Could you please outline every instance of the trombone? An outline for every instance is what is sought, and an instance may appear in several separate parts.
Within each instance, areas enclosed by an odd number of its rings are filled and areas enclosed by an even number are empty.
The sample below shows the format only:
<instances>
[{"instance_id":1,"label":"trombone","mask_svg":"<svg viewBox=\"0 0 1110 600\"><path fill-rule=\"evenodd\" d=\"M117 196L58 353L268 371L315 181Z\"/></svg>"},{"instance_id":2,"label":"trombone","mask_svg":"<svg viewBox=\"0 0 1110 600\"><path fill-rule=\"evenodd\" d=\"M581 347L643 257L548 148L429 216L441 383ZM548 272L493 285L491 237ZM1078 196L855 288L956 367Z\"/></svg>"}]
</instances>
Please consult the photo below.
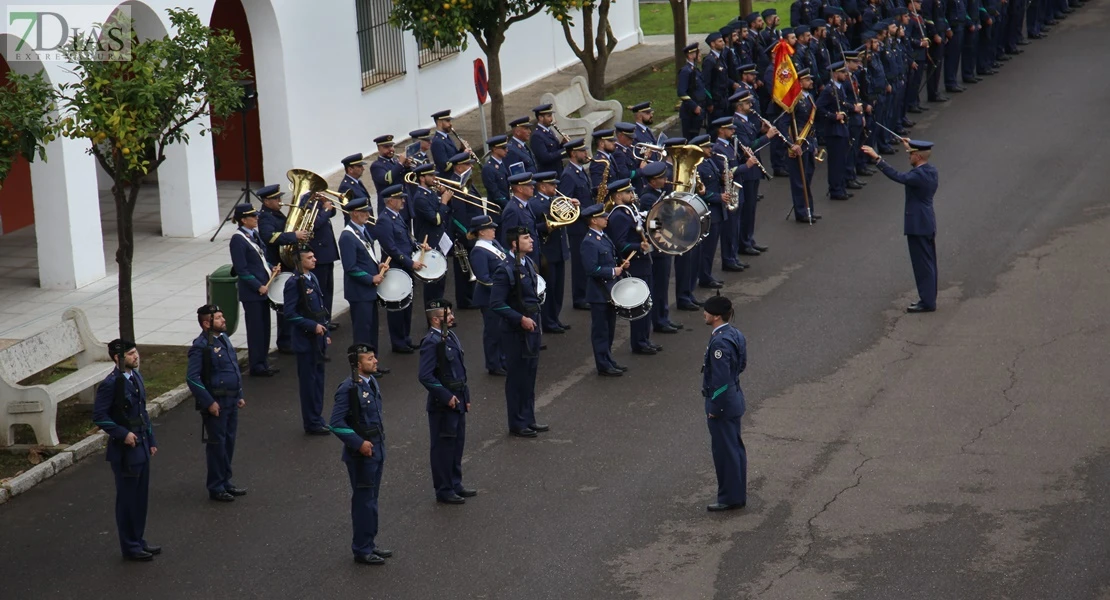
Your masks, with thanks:
<instances>
[{"instance_id":1,"label":"trombone","mask_svg":"<svg viewBox=\"0 0 1110 600\"><path fill-rule=\"evenodd\" d=\"M461 184L452 180L436 176L435 183L436 187L444 188L453 192L454 198L471 205L482 209L484 213L491 213L500 215L500 210L495 203L490 202L487 198L478 196L465 191ZM417 181L416 173L409 172L404 175L404 182L411 185L420 185Z\"/></svg>"}]
</instances>

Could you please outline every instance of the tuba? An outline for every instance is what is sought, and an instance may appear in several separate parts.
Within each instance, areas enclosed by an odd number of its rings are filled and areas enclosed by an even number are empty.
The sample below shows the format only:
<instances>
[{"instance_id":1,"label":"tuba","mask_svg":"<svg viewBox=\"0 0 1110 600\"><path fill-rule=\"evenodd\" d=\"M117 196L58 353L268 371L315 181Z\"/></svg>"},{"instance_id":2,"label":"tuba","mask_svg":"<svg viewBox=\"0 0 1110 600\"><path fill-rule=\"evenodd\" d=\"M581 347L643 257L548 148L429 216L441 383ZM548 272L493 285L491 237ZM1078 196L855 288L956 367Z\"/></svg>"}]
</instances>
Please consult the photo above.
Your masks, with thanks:
<instances>
[{"instance_id":1,"label":"tuba","mask_svg":"<svg viewBox=\"0 0 1110 600\"><path fill-rule=\"evenodd\" d=\"M291 204L284 205L290 209L283 232L306 231L312 237L315 221L323 202L316 197L320 195L334 196L341 210L354 195L351 191L341 193L329 190L326 181L316 173L303 169L291 169L286 174L290 182ZM294 244L280 246L279 253L282 264L296 267L294 256Z\"/></svg>"},{"instance_id":2,"label":"tuba","mask_svg":"<svg viewBox=\"0 0 1110 600\"><path fill-rule=\"evenodd\" d=\"M674 181L668 182L673 184L675 192L696 192L697 183L697 168L705 158L703 149L693 144L669 148L669 156L673 159Z\"/></svg>"}]
</instances>

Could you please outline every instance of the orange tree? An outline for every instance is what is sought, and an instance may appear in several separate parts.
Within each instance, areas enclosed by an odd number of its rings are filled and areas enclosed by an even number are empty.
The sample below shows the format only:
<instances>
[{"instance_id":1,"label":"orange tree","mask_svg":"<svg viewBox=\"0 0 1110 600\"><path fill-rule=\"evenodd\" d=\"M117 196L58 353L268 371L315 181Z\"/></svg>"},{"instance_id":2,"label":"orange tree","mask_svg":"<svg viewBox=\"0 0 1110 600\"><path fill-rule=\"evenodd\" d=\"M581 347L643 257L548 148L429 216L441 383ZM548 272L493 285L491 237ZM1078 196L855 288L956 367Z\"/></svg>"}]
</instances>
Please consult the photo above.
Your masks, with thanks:
<instances>
[{"instance_id":1,"label":"orange tree","mask_svg":"<svg viewBox=\"0 0 1110 600\"><path fill-rule=\"evenodd\" d=\"M30 76L9 72L6 85L0 86L0 187L20 156L32 163L37 158L46 161L45 144L55 139L57 122L55 108L56 92L40 71Z\"/></svg>"},{"instance_id":2,"label":"orange tree","mask_svg":"<svg viewBox=\"0 0 1110 600\"><path fill-rule=\"evenodd\" d=\"M120 60L101 60L74 47L66 52L77 81L62 85L60 101L63 108L60 128L63 135L90 140L90 152L112 180L118 232L117 262L119 266L118 289L120 337L135 339L131 277L134 251L133 215L142 182L165 161L165 148L173 143L188 144L190 123L199 123L201 136L213 130L210 118L225 118L241 106L242 92L238 82L250 75L236 66L240 48L231 31L211 30L190 10L168 9L174 35L140 42L131 23L130 56L114 55ZM117 15L117 24L125 18Z\"/></svg>"},{"instance_id":3,"label":"orange tree","mask_svg":"<svg viewBox=\"0 0 1110 600\"><path fill-rule=\"evenodd\" d=\"M605 73L608 59L618 42L609 22L609 16L612 0L586 0L581 3L577 0L572 0L569 4L555 7L551 11L561 23L565 39L586 70L589 90L594 98L605 98ZM582 8L582 30L583 43L580 47L574 38L572 27L572 14L568 13L568 9ZM597 22L593 22L596 10Z\"/></svg>"},{"instance_id":4,"label":"orange tree","mask_svg":"<svg viewBox=\"0 0 1110 600\"><path fill-rule=\"evenodd\" d=\"M513 24L531 17L545 10L560 19L571 4L569 0L395 0L390 22L396 26L413 32L418 42L427 45L438 43L443 46L467 48L471 35L486 56L491 107L491 124L494 132L506 131L500 52L506 38L506 30Z\"/></svg>"}]
</instances>

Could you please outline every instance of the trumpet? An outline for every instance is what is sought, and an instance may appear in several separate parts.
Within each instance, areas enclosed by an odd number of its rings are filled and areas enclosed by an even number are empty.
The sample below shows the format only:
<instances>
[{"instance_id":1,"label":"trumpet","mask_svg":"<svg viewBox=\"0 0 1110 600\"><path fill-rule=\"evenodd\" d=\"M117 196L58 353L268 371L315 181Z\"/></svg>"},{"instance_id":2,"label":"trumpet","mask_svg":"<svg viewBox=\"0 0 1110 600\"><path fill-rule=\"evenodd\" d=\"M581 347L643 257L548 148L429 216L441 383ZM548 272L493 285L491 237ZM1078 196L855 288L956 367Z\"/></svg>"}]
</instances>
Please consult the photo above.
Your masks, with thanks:
<instances>
[{"instance_id":1,"label":"trumpet","mask_svg":"<svg viewBox=\"0 0 1110 600\"><path fill-rule=\"evenodd\" d=\"M661 159L667 155L665 148L663 146L642 142L633 144L632 150L634 158L640 161L651 161L652 159L651 154L659 154Z\"/></svg>"},{"instance_id":2,"label":"trumpet","mask_svg":"<svg viewBox=\"0 0 1110 600\"><path fill-rule=\"evenodd\" d=\"M553 132L560 138L562 143L565 144L572 140L567 135L560 131L553 122L548 128Z\"/></svg>"},{"instance_id":3,"label":"trumpet","mask_svg":"<svg viewBox=\"0 0 1110 600\"><path fill-rule=\"evenodd\" d=\"M500 214L500 210L496 204L490 202L487 198L478 196L465 191L461 184L452 180L436 176L435 179L435 186L441 190L445 189L451 191L455 198L463 202L482 209L486 213ZM409 172L404 175L404 182L411 185L420 185L416 179L416 174Z\"/></svg>"}]
</instances>

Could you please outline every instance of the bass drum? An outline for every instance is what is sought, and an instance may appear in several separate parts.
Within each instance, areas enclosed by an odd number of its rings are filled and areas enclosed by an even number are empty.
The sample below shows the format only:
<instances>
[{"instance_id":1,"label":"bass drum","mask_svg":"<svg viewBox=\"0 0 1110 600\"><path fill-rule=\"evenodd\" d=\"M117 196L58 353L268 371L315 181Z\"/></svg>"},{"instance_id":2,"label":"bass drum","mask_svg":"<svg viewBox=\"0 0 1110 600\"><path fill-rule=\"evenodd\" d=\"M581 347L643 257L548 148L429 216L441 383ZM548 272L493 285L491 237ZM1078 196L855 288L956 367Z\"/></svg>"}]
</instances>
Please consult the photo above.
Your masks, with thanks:
<instances>
[{"instance_id":1,"label":"bass drum","mask_svg":"<svg viewBox=\"0 0 1110 600\"><path fill-rule=\"evenodd\" d=\"M267 294L271 307L277 311L281 311L283 307L284 297L284 289L287 282L293 277L292 273L283 272L278 274L270 284L268 289Z\"/></svg>"},{"instance_id":2,"label":"bass drum","mask_svg":"<svg viewBox=\"0 0 1110 600\"><path fill-rule=\"evenodd\" d=\"M698 195L690 192L674 192L658 200L648 212L647 219L648 240L656 249L665 254L678 255L685 253L695 246L709 233L711 218L709 207Z\"/></svg>"},{"instance_id":3,"label":"bass drum","mask_svg":"<svg viewBox=\"0 0 1110 600\"><path fill-rule=\"evenodd\" d=\"M611 302L615 307L617 316L629 320L638 320L650 314L653 304L650 294L650 288L644 280L633 277L629 277L619 280L613 287L610 295Z\"/></svg>"},{"instance_id":4,"label":"bass drum","mask_svg":"<svg viewBox=\"0 0 1110 600\"><path fill-rule=\"evenodd\" d=\"M537 274L538 281L537 282L537 295L540 305L544 303L546 299L546 287L547 287L545 279L540 275Z\"/></svg>"},{"instance_id":5,"label":"bass drum","mask_svg":"<svg viewBox=\"0 0 1110 600\"><path fill-rule=\"evenodd\" d=\"M411 258L414 262L419 261L425 264L423 269L413 271L415 277L426 283L431 283L436 282L444 278L447 272L448 263L443 254L436 250L431 250L425 251L417 250L412 254Z\"/></svg>"},{"instance_id":6,"label":"bass drum","mask_svg":"<svg viewBox=\"0 0 1110 600\"><path fill-rule=\"evenodd\" d=\"M412 278L405 272L397 267L386 271L382 281L379 285L377 290L379 303L388 311L394 312L403 310L411 306L413 295L413 285Z\"/></svg>"}]
</instances>

